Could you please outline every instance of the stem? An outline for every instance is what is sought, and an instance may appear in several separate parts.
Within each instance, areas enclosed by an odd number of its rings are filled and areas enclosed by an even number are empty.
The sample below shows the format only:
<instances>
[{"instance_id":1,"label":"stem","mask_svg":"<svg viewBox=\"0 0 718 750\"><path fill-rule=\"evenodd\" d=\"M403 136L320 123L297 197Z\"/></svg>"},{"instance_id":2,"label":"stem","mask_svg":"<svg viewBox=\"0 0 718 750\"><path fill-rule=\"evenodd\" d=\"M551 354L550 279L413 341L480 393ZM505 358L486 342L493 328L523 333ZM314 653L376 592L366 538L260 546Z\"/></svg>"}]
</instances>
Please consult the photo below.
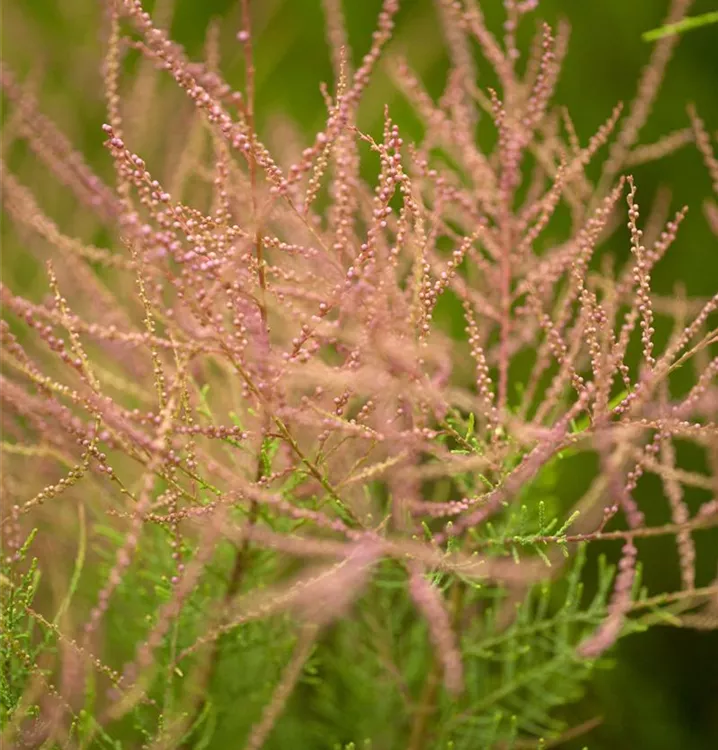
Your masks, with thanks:
<instances>
[{"instance_id":1,"label":"stem","mask_svg":"<svg viewBox=\"0 0 718 750\"><path fill-rule=\"evenodd\" d=\"M265 336L269 337L267 322L266 295L266 280L263 255L262 234L259 224L257 193L257 166L254 151L249 153L249 165L251 192L252 216L255 226L255 240L258 280L260 291L260 315ZM242 0L242 18L243 32L242 43L244 51L246 81L245 104L245 114L250 137L254 139L255 133L254 111L255 75L253 56L249 0ZM246 572L250 547L249 538L245 537L237 548L233 566L223 600L222 609L226 611L231 602L239 591ZM221 651L221 639L216 639L212 645L208 668L204 682L206 688L210 687L218 670ZM257 460L255 483L259 483L263 476L261 454L265 437L269 429L270 414L265 406ZM256 523L259 511L258 502L251 500L247 524L250 528ZM206 697L198 706L190 727L196 722L203 711L206 703Z\"/></svg>"},{"instance_id":2,"label":"stem","mask_svg":"<svg viewBox=\"0 0 718 750\"><path fill-rule=\"evenodd\" d=\"M422 750L429 739L428 725L437 708L437 700L441 678L441 667L438 659L434 656L432 661L432 665L426 680L416 711L407 750ZM452 624L455 630L457 628L461 617L464 602L465 586L457 579L452 587L451 605Z\"/></svg>"},{"instance_id":3,"label":"stem","mask_svg":"<svg viewBox=\"0 0 718 750\"><path fill-rule=\"evenodd\" d=\"M509 339L511 331L511 311L512 301L511 292L512 270L512 242L514 233L513 229L512 212L513 189L508 175L503 175L504 184L502 188L500 225L501 239L500 276L499 280L500 288L500 334L498 367L499 371L498 394L497 405L500 416L504 412L508 397L508 373L510 356L509 349Z\"/></svg>"},{"instance_id":4,"label":"stem","mask_svg":"<svg viewBox=\"0 0 718 750\"><path fill-rule=\"evenodd\" d=\"M246 119L250 137L254 139L255 133L254 103L255 93L255 69L253 59L251 24L251 16L249 6L249 0L242 0L242 22L244 35L242 43L244 51L246 84ZM257 180L257 166L254 150L249 153L249 165L253 219L256 225L255 239L256 255L258 267L258 280L261 291L260 315L266 332L267 319L266 300L266 281L262 240L262 235L258 219Z\"/></svg>"},{"instance_id":5,"label":"stem","mask_svg":"<svg viewBox=\"0 0 718 750\"><path fill-rule=\"evenodd\" d=\"M246 572L249 552L249 538L245 537L237 549L232 570L222 602L222 610L226 611L233 599L239 591ZM221 637L212 643L209 657L207 670L202 678L203 688L202 693L206 695L215 678L219 665L221 653ZM207 696L200 700L193 713L191 721L187 725L190 730L198 721L205 709L207 702ZM249 512L248 523L250 527L254 525L258 517L258 505L256 501L252 501ZM179 750L188 750L192 747L191 734L181 746ZM257 467L257 482L262 477L262 465L261 458L258 458Z\"/></svg>"},{"instance_id":6,"label":"stem","mask_svg":"<svg viewBox=\"0 0 718 750\"><path fill-rule=\"evenodd\" d=\"M501 321L499 363L498 404L499 413L502 413L505 408L507 400L509 355L509 339L511 327L510 313L511 309L511 270L510 247L506 246L501 259Z\"/></svg>"},{"instance_id":7,"label":"stem","mask_svg":"<svg viewBox=\"0 0 718 750\"><path fill-rule=\"evenodd\" d=\"M428 723L436 708L436 699L440 682L440 669L438 660L434 657L431 669L426 680L419 704L416 711L407 750L421 750L424 740L428 737L427 727Z\"/></svg>"}]
</instances>

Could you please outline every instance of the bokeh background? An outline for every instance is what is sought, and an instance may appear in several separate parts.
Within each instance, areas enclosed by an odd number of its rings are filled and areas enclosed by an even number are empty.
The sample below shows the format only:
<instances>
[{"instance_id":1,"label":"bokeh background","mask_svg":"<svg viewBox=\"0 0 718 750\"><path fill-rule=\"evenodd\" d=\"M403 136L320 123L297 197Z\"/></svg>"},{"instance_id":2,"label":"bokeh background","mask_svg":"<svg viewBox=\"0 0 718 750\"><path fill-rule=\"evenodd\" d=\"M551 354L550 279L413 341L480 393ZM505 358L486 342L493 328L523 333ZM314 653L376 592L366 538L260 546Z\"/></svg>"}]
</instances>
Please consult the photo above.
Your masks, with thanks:
<instances>
[{"instance_id":1,"label":"bokeh background","mask_svg":"<svg viewBox=\"0 0 718 750\"><path fill-rule=\"evenodd\" d=\"M613 669L598 671L583 703L566 711L573 724L602 715L602 724L565 748L673 750L679 748L718 748L718 634L658 626L653 631L624 639L615 651ZM2 5L2 58L36 90L44 111L59 124L97 172L110 178L112 168L103 141L104 102L101 71L104 4L95 0L6 0ZM572 30L570 47L556 97L568 108L584 142L607 117L616 102L632 100L638 76L652 49L640 39L642 32L662 24L669 0L541 0L538 16L554 24L560 16L569 20ZM321 0L253 0L259 131L281 133L282 122L292 122L305 137L321 127L325 110L318 83L333 84ZM673 211L686 203L691 208L676 245L653 274L656 291L669 294L680 280L689 295L709 296L718 288L718 245L701 214L701 203L712 187L697 151L689 146L656 163L635 168L640 203L648 207L662 186L670 186ZM392 44L365 96L360 115L362 129L379 133L384 103L407 136L421 132L407 104L392 82L387 69L392 54L403 54L435 97L442 91L448 64L441 27L431 0L403 0ZM686 104L693 101L712 134L718 130L718 24L688 33L681 41L641 141L648 144L667 132L687 126ZM224 76L236 87L243 85L242 54L235 37L241 23L238 0L147 0L145 8L165 16L173 38L183 44L191 57L202 57L209 23L217 23ZM68 234L96 233L90 240L103 240L66 193L46 179L22 144L14 142L4 157L27 184L36 189L42 205ZM36 298L45 284L40 255L27 246L34 241L2 221L2 280L16 291ZM649 589L658 591L679 586L674 541L658 539L641 547ZM147 111L142 154L150 164L171 158L174 149L173 110ZM355 62L367 50L381 0L344 0L349 36ZM699 540L698 586L716 575L715 555L718 539L704 532ZM641 487L641 501L651 523L668 521L668 507L650 481ZM563 470L558 493L569 498L586 485L580 461ZM490 27L498 32L503 19L501 0L481 2ZM180 112L184 102L171 81L163 80L154 95L174 97ZM695 0L693 15L717 9L715 0ZM479 87L491 86L494 80L486 65L479 64ZM12 109L3 105L2 124L12 129ZM523 49L534 28L530 21L522 28ZM126 63L129 75L138 60L130 54ZM628 253L628 244L614 248L619 257ZM700 458L684 456L689 465ZM451 307L442 312L451 319Z\"/></svg>"}]
</instances>

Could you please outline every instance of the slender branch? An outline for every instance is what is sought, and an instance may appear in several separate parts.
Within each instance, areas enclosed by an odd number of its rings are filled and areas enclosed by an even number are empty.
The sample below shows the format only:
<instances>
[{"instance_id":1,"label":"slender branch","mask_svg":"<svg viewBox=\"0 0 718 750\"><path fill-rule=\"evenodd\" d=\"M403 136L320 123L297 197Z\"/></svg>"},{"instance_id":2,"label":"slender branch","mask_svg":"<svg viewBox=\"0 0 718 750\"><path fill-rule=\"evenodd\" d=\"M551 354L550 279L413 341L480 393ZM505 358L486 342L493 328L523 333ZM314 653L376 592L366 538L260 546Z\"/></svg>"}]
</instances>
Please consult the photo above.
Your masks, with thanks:
<instances>
[{"instance_id":1,"label":"slender branch","mask_svg":"<svg viewBox=\"0 0 718 750\"><path fill-rule=\"evenodd\" d=\"M406 750L421 750L426 747L430 737L429 723L437 708L437 701L441 679L441 671L440 660L433 655L431 667L415 712L408 746ZM462 613L465 596L465 585L459 580L455 580L452 590L451 603L451 611L452 627L457 628Z\"/></svg>"}]
</instances>

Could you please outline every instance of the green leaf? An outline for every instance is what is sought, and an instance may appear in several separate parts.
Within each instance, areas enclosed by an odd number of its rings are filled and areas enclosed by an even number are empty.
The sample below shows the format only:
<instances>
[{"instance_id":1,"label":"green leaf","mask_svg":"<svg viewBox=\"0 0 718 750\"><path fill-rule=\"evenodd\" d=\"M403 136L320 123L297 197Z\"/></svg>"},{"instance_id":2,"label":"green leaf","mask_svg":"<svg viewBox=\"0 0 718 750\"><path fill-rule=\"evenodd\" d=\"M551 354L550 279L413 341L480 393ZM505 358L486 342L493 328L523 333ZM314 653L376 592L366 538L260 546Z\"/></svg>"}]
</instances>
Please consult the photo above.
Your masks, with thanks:
<instances>
[{"instance_id":1,"label":"green leaf","mask_svg":"<svg viewBox=\"0 0 718 750\"><path fill-rule=\"evenodd\" d=\"M718 23L718 11L713 11L697 16L691 17L687 17L676 23L667 25L645 32L642 36L643 41L648 42L656 41L662 38L683 33L713 23Z\"/></svg>"},{"instance_id":2,"label":"green leaf","mask_svg":"<svg viewBox=\"0 0 718 750\"><path fill-rule=\"evenodd\" d=\"M270 475L272 471L272 463L280 444L280 439L275 437L276 438L266 438L263 440L260 452L260 458L264 476Z\"/></svg>"},{"instance_id":3,"label":"green leaf","mask_svg":"<svg viewBox=\"0 0 718 750\"><path fill-rule=\"evenodd\" d=\"M580 511L576 510L570 516L563 525L556 533L556 536L563 536L568 528L569 528L578 517L580 515Z\"/></svg>"},{"instance_id":4,"label":"green leaf","mask_svg":"<svg viewBox=\"0 0 718 750\"><path fill-rule=\"evenodd\" d=\"M205 416L209 419L213 419L213 415L209 406L207 398L208 393L210 389L210 384L204 384L199 390L200 406L197 407L197 412Z\"/></svg>"}]
</instances>

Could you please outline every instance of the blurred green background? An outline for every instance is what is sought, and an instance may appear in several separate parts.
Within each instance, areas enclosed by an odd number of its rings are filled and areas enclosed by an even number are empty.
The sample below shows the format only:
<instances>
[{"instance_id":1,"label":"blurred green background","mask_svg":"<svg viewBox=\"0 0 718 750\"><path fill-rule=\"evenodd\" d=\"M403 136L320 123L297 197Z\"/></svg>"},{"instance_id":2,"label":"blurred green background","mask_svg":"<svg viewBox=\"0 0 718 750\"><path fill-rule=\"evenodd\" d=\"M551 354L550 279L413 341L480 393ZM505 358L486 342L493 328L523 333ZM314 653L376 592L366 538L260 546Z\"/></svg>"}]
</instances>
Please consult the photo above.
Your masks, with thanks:
<instances>
[{"instance_id":1,"label":"blurred green background","mask_svg":"<svg viewBox=\"0 0 718 750\"><path fill-rule=\"evenodd\" d=\"M615 670L598 673L584 703L568 712L572 724L600 714L605 722L569 747L672 750L676 748L718 748L718 635L658 626L653 632L623 640L615 653ZM103 146L104 105L101 72L102 4L92 0L6 0L3 4L2 55L20 77L34 81L45 112L54 118L101 175L111 175L111 164ZM554 24L561 15L569 20L573 32L556 99L568 107L583 142L602 124L618 100L630 101L635 92L638 75L652 48L641 40L641 33L662 24L669 0L599 0L541 0L538 16ZM321 0L253 0L257 75L257 107L260 132L268 128L280 114L295 122L307 136L322 125L325 110L318 82L333 84ZM640 203L647 207L661 185L671 185L673 211L686 203L691 209L674 250L658 266L653 278L656 291L670 293L676 280L683 282L689 294L705 296L715 293L718 282L718 244L702 218L701 202L710 192L710 180L697 151L690 146L659 162L635 168ZM681 40L660 96L640 139L643 144L687 125L686 103L693 102L712 133L718 128L718 24L689 33ZM194 57L201 57L209 21L219 19L223 70L229 82L239 87L243 78L241 52L234 36L240 27L238 0L175 0L170 33ZM442 91L448 64L440 24L431 0L403 0L390 53L404 54L435 97ZM381 66L366 94L360 115L362 128L374 133L380 132L383 104L388 104L395 120L408 135L419 134L408 106ZM3 221L3 281L14 289L31 293L39 282L40 267ZM677 587L679 582L674 541L666 538L641 547L651 590ZM381 0L345 0L344 4L355 63L368 48ZM699 541L698 585L705 585L716 573L714 550L718 542L704 532ZM641 501L651 523L668 521L668 507L650 482L643 487ZM44 206L70 234L74 227L63 225L62 215L67 195L53 195L48 187ZM504 14L500 0L481 2L491 29L499 31ZM561 492L569 496L584 484L580 465L562 480ZM20 148L6 156L17 171L29 170L32 157ZM172 119L151 124L157 143L172 137ZM716 0L696 0L690 11L695 14L716 10ZM493 84L491 72L481 63L479 87ZM523 49L534 28L532 19L522 28ZM162 14L172 3L158 0ZM3 123L12 113L4 108ZM150 12L157 3L145 2Z\"/></svg>"}]
</instances>

